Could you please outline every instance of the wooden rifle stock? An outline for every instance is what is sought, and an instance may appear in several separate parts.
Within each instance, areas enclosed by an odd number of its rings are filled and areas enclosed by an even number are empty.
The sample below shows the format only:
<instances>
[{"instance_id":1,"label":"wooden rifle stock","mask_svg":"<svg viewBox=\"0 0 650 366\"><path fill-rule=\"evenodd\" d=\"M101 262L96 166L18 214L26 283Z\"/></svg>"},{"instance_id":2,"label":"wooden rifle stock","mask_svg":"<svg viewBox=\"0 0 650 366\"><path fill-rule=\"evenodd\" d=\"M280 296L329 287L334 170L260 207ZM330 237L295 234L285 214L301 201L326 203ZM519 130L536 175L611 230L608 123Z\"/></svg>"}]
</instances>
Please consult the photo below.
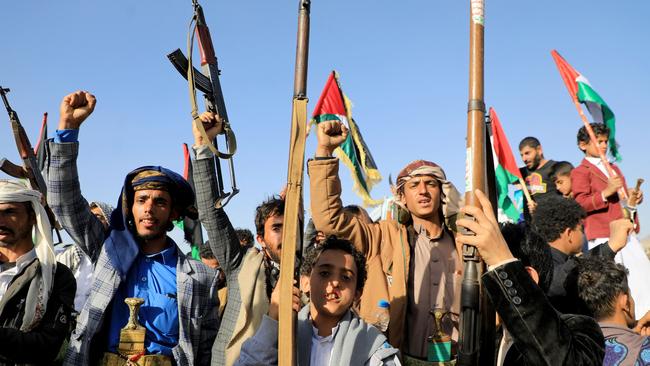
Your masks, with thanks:
<instances>
[{"instance_id":1,"label":"wooden rifle stock","mask_svg":"<svg viewBox=\"0 0 650 366\"><path fill-rule=\"evenodd\" d=\"M296 262L296 252L301 248L302 226L302 196L307 114L307 102L306 91L308 59L310 0L300 0L297 41L293 101L288 170L283 229L280 278L278 284L280 288L278 351L278 361L280 366L293 366L297 364L296 343L295 331L296 327L296 315L293 310L293 292Z\"/></svg>"},{"instance_id":2,"label":"wooden rifle stock","mask_svg":"<svg viewBox=\"0 0 650 366\"><path fill-rule=\"evenodd\" d=\"M470 0L470 48L469 93L466 149L467 155L465 204L481 208L479 201L475 197L474 190L479 189L490 196L487 175L487 169L493 169L487 166L487 155L491 153L486 142L489 141L485 123L486 110L484 100L484 0ZM468 245L463 245L463 253L464 269L461 287L461 301L460 330L457 365L488 365L493 363L494 342L490 343L490 331L494 326L494 315L490 316L488 303L482 295L480 280L484 265L476 248Z\"/></svg>"}]
</instances>

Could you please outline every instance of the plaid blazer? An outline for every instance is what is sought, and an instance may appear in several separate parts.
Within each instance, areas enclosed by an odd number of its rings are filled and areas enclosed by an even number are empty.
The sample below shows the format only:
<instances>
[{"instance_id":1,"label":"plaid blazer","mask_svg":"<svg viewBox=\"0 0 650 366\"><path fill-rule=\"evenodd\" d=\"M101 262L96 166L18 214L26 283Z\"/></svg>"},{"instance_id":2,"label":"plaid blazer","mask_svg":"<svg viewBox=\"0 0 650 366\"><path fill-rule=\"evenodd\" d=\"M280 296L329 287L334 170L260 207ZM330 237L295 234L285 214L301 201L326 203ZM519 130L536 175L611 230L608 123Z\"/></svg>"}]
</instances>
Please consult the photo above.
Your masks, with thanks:
<instances>
[{"instance_id":1,"label":"plaid blazer","mask_svg":"<svg viewBox=\"0 0 650 366\"><path fill-rule=\"evenodd\" d=\"M267 312L269 300L266 294L266 275L263 259L264 255L256 249L242 247L225 211L216 205L217 189L216 174L211 152L204 147L195 149L197 157L193 162L193 176L200 219L208 234L210 246L227 278L228 300L221 321L220 328L212 349L212 366L232 365L239 355L241 345L246 338L253 335L261 323L262 315Z\"/></svg>"},{"instance_id":2,"label":"plaid blazer","mask_svg":"<svg viewBox=\"0 0 650 366\"><path fill-rule=\"evenodd\" d=\"M88 299L77 319L77 325L71 337L64 364L83 366L91 364L91 358L97 358L106 348L101 332L105 327L104 317L121 282L120 277L103 248L105 235L101 222L91 213L87 201L82 197L76 166L79 144L75 142L57 144L50 140L48 144L48 160L44 169L44 174L48 189L48 202L62 225L72 238L77 243L87 252L95 265L94 279ZM179 342L172 350L177 365L210 365L211 348L219 326L217 288L217 278L214 271L201 263L185 257L182 251L178 248L177 273L177 294L179 321Z\"/></svg>"}]
</instances>

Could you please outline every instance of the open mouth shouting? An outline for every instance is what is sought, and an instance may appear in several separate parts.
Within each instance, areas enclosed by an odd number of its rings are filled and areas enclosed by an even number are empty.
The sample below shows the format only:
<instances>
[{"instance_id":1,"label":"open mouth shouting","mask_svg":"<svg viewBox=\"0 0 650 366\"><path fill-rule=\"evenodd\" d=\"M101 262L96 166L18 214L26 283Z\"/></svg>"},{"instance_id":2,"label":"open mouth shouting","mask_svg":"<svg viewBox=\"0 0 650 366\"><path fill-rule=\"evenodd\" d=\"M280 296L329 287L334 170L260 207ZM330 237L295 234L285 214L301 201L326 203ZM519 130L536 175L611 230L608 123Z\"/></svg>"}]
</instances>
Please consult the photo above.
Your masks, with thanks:
<instances>
[{"instance_id":1,"label":"open mouth shouting","mask_svg":"<svg viewBox=\"0 0 650 366\"><path fill-rule=\"evenodd\" d=\"M328 293L327 293L325 297L328 302L333 301L338 301L340 298L340 291L336 291L335 289L335 291Z\"/></svg>"}]
</instances>

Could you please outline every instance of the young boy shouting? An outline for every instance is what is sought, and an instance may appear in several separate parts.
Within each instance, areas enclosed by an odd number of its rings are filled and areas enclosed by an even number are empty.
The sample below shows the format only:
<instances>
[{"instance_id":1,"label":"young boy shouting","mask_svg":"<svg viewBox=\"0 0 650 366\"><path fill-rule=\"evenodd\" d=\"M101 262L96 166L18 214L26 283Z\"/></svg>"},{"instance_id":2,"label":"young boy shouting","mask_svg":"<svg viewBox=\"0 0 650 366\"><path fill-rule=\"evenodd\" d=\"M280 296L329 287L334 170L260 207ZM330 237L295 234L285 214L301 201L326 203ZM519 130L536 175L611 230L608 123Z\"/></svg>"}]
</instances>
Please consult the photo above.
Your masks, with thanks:
<instances>
[{"instance_id":1,"label":"young boy shouting","mask_svg":"<svg viewBox=\"0 0 650 366\"><path fill-rule=\"evenodd\" d=\"M360 298L366 278L365 258L349 241L330 236L309 252L304 259L306 266L312 266L307 287L312 301L298 312L297 335L298 365L320 366L335 365L400 365L397 355L397 350L388 345L386 338L379 330L363 321L350 310L354 301ZM243 344L237 365L277 365L279 285L275 287L272 295L268 315L264 316L260 327L255 335ZM294 288L294 310L299 311L299 290Z\"/></svg>"},{"instance_id":2,"label":"young boy shouting","mask_svg":"<svg viewBox=\"0 0 650 366\"><path fill-rule=\"evenodd\" d=\"M599 123L592 123L591 125L597 141L596 145L591 141L585 127L581 127L577 135L578 147L585 153L585 157L579 166L571 172L572 193L575 199L587 212L587 217L585 221L585 232L591 248L608 240L610 234L609 229L609 223L614 220L623 218L622 206L617 193L620 188L626 189L626 181L617 165L611 164L612 169L616 172L616 176L609 176L599 156L599 152L606 153L608 146L609 128ZM643 197L641 191L630 190L629 196L637 196L637 204L642 202ZM640 230L637 221L636 231Z\"/></svg>"}]
</instances>

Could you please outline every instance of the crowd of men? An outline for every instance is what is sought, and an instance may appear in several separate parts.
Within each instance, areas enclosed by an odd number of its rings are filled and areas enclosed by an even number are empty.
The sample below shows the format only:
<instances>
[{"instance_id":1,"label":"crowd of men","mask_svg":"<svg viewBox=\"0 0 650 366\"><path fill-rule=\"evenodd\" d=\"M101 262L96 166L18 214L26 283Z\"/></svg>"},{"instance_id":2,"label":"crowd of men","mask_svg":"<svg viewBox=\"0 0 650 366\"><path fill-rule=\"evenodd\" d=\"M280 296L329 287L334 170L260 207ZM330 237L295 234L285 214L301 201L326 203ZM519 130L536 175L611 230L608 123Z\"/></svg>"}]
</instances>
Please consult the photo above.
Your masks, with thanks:
<instances>
[{"instance_id":1,"label":"crowd of men","mask_svg":"<svg viewBox=\"0 0 650 366\"><path fill-rule=\"evenodd\" d=\"M342 204L338 160L332 153L347 138L347 126L336 120L317 124L317 148L308 164L312 228L293 293L293 307L297 314L296 340L298 365L449 365L456 353L459 334L460 292L463 275L462 245L476 246L487 267L480 281L498 316L494 365L650 365L650 314L637 314L625 267L613 260L639 225L624 214L622 208L643 203L643 193L628 187L619 168L612 177L597 156L607 149L608 129L601 124L592 124L598 143L591 142L583 126L577 133L577 144L586 157L575 170L570 164L545 159L539 140L529 136L518 146L525 165L521 170L533 198L525 204L524 218L518 223L500 224L484 191L473 191L482 207L464 206L460 194L439 165L420 159L407 164L397 175L395 191L399 213L395 219L373 221L362 208ZM205 134L194 127L193 189L181 175L160 166L138 167L126 175L116 207L84 199L77 171L79 129L93 111L97 100L91 93L79 91L63 97L56 136L47 143L47 160L43 173L47 187L47 202L75 244L53 247L52 233L41 194L20 181L0 180L0 333L0 365L272 365L278 363L278 315L284 205L282 195L268 198L257 207L254 220L256 248L252 233L234 229L218 198L217 179L210 142L224 130L219 117L207 112L200 115ZM199 218L210 239L201 245L201 262L188 257L168 235L176 219ZM629 202L621 201L620 190L627 190Z\"/></svg>"}]
</instances>

